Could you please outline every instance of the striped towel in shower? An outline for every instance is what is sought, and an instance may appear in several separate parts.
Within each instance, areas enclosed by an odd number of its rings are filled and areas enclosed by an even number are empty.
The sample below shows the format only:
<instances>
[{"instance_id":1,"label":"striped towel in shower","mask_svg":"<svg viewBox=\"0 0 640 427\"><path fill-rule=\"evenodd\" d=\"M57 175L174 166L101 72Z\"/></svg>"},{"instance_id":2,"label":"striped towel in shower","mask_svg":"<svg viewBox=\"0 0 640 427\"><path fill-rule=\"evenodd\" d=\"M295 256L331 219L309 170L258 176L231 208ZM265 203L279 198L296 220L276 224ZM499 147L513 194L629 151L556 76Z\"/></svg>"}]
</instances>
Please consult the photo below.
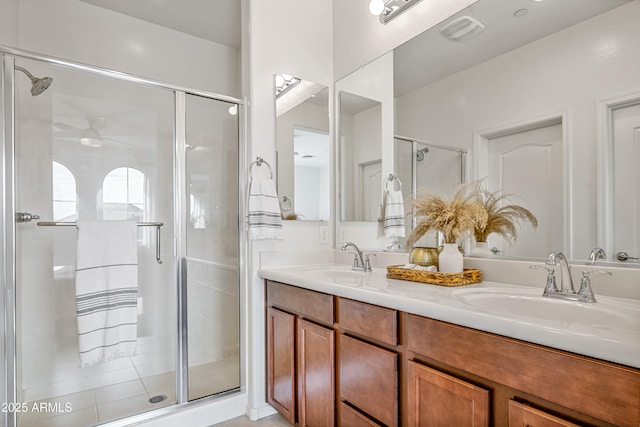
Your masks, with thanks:
<instances>
[{"instance_id":1,"label":"striped towel in shower","mask_svg":"<svg viewBox=\"0 0 640 427\"><path fill-rule=\"evenodd\" d=\"M247 222L249 235L252 240L263 239L281 239L282 227L282 222L279 201L276 191L275 184L272 179L265 178L261 179L252 179L249 188Z\"/></svg>"},{"instance_id":2,"label":"striped towel in shower","mask_svg":"<svg viewBox=\"0 0 640 427\"><path fill-rule=\"evenodd\" d=\"M383 220L384 234L387 237L405 237L404 199L401 190L388 190L385 195Z\"/></svg>"},{"instance_id":3,"label":"striped towel in shower","mask_svg":"<svg viewBox=\"0 0 640 427\"><path fill-rule=\"evenodd\" d=\"M137 277L138 273L137 258L137 226L135 221L78 221L78 233L76 275L76 304L81 368L87 366L135 354L137 335Z\"/></svg>"}]
</instances>

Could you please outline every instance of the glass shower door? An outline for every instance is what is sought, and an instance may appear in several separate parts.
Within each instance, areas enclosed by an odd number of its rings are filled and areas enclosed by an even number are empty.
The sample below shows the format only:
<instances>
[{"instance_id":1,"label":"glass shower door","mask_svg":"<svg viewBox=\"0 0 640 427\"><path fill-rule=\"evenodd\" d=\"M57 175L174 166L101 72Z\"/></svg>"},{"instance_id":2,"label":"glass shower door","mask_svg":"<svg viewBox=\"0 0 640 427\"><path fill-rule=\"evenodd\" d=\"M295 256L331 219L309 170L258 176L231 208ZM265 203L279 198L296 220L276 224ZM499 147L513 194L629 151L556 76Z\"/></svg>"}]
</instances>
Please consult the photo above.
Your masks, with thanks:
<instances>
[{"instance_id":1,"label":"glass shower door","mask_svg":"<svg viewBox=\"0 0 640 427\"><path fill-rule=\"evenodd\" d=\"M176 265L171 243L174 233L174 151L173 146L174 100L173 91L32 60L16 59L15 80L15 211L40 216L30 221L27 216L16 218L16 388L18 401L27 403L30 410L18 416L18 426L49 425L86 426L122 418L176 402ZM134 315L136 355L117 357L80 368L79 328L81 310L76 300L77 221L100 221L130 220L139 223L133 244L137 249L137 295ZM36 76L50 76L54 81L41 93L33 94L30 80L18 66ZM100 240L81 249L83 253L94 251L98 254L104 249ZM120 242L112 243L111 251L121 251ZM157 238L162 241L159 264ZM116 309L109 300L104 311ZM155 226L146 224L163 223L157 235Z\"/></svg>"},{"instance_id":2,"label":"glass shower door","mask_svg":"<svg viewBox=\"0 0 640 427\"><path fill-rule=\"evenodd\" d=\"M186 236L188 371L188 401L240 388L240 358L239 347L240 325L240 300L238 248L238 138L239 126L237 105L193 95L187 95L185 103L186 117L186 182L187 189Z\"/></svg>"}]
</instances>

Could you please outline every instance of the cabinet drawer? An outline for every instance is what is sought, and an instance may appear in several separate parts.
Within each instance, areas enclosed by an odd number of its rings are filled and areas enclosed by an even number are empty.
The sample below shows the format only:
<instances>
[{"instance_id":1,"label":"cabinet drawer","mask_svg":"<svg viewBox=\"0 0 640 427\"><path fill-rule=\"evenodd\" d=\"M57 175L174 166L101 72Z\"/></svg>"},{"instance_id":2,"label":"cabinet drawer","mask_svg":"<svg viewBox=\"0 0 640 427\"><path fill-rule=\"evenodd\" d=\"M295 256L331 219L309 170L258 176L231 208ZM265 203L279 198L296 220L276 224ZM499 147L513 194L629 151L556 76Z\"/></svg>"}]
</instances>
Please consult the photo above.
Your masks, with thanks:
<instances>
[{"instance_id":1,"label":"cabinet drawer","mask_svg":"<svg viewBox=\"0 0 640 427\"><path fill-rule=\"evenodd\" d=\"M397 313L395 310L342 298L338 298L338 318L341 327L345 329L371 338L390 345L397 345Z\"/></svg>"},{"instance_id":2,"label":"cabinet drawer","mask_svg":"<svg viewBox=\"0 0 640 427\"><path fill-rule=\"evenodd\" d=\"M509 400L509 427L578 427L578 425L547 413L512 400Z\"/></svg>"},{"instance_id":3,"label":"cabinet drawer","mask_svg":"<svg viewBox=\"0 0 640 427\"><path fill-rule=\"evenodd\" d=\"M369 419L343 402L340 402L340 416L339 427L382 427L381 425Z\"/></svg>"},{"instance_id":4,"label":"cabinet drawer","mask_svg":"<svg viewBox=\"0 0 640 427\"><path fill-rule=\"evenodd\" d=\"M268 305L276 307L299 314L303 317L316 320L328 324L333 324L334 314L333 296L276 282L267 281L267 299Z\"/></svg>"},{"instance_id":5,"label":"cabinet drawer","mask_svg":"<svg viewBox=\"0 0 640 427\"><path fill-rule=\"evenodd\" d=\"M397 426L398 414L398 391L397 354L345 335L340 335L339 344L339 382L340 398L356 407L387 426Z\"/></svg>"}]
</instances>

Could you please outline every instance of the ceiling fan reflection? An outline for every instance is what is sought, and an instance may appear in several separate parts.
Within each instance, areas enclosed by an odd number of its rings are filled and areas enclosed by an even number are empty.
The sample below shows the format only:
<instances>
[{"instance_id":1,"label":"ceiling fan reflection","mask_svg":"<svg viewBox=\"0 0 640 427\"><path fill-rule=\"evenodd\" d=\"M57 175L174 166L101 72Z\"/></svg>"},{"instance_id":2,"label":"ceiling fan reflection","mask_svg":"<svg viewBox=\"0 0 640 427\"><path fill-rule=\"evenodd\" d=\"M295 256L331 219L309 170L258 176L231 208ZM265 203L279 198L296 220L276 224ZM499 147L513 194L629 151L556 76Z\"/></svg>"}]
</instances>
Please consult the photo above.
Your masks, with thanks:
<instances>
[{"instance_id":1,"label":"ceiling fan reflection","mask_svg":"<svg viewBox=\"0 0 640 427\"><path fill-rule=\"evenodd\" d=\"M54 126L62 130L62 132L57 134L58 137L77 139L81 145L93 148L99 148L106 142L130 146L134 146L135 145L105 137L102 132L108 125L107 119L98 117L88 117L86 119L90 125L86 128L82 128L59 122L54 123Z\"/></svg>"}]
</instances>

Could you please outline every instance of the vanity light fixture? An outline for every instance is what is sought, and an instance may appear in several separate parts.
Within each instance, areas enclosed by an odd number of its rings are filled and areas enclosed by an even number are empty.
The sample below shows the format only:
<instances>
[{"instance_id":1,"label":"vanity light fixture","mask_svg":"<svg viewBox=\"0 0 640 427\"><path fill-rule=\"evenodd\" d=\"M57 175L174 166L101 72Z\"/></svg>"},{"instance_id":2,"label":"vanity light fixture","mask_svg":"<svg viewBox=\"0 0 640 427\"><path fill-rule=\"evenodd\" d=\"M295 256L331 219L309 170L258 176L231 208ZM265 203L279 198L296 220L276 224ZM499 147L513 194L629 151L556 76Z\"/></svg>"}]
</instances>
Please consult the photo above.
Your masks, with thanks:
<instances>
[{"instance_id":1,"label":"vanity light fixture","mask_svg":"<svg viewBox=\"0 0 640 427\"><path fill-rule=\"evenodd\" d=\"M371 0L369 4L369 9L370 13L379 17L381 23L386 24L394 18L404 12L412 6L421 1L422 0Z\"/></svg>"},{"instance_id":2,"label":"vanity light fixture","mask_svg":"<svg viewBox=\"0 0 640 427\"><path fill-rule=\"evenodd\" d=\"M275 74L275 86L276 98L278 98L301 82L301 79L298 78L291 75L282 73Z\"/></svg>"}]
</instances>

